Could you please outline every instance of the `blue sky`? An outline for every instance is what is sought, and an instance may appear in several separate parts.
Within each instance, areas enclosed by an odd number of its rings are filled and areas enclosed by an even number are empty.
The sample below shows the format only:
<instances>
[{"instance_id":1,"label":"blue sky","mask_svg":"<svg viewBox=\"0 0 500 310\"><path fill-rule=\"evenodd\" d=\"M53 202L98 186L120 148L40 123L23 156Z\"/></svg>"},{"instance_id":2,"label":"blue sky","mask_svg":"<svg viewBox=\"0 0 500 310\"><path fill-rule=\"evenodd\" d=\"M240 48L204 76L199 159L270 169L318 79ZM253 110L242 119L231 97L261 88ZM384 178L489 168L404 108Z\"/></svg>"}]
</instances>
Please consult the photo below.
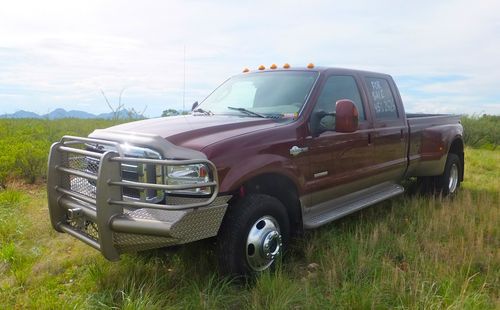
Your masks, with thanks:
<instances>
[{"instance_id":1,"label":"blue sky","mask_svg":"<svg viewBox=\"0 0 500 310\"><path fill-rule=\"evenodd\" d=\"M284 63L299 66L312 62L318 65L354 68L384 72L394 75L408 110L413 112L480 113L500 114L500 17L500 1L306 1L252 1L247 3L236 1L46 1L10 1L2 4L0 15L0 114L24 110L45 113L56 108L75 109L96 113L109 112L100 91L104 91L112 103L117 104L119 92L124 89L122 102L126 107L142 111L148 116L158 116L166 108L183 108L184 47L186 51L186 107L196 100L200 100L229 76L239 73L243 67L257 68L259 64Z\"/></svg>"}]
</instances>

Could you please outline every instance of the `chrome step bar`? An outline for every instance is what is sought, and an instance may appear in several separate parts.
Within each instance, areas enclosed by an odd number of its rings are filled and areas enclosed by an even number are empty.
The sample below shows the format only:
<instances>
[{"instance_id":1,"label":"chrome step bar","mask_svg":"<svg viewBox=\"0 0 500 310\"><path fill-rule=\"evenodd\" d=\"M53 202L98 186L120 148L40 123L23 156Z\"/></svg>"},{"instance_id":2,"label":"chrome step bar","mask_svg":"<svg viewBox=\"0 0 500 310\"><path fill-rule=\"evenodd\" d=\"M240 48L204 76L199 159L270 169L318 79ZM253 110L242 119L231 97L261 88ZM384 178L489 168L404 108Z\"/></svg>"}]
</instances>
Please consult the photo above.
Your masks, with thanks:
<instances>
[{"instance_id":1,"label":"chrome step bar","mask_svg":"<svg viewBox=\"0 0 500 310\"><path fill-rule=\"evenodd\" d=\"M401 194L404 192L404 188L398 184L390 183L384 183L373 187L349 194L345 196L319 204L319 205L309 208L304 212L303 217L304 228L309 229L318 227L343 217L359 210L387 199Z\"/></svg>"}]
</instances>

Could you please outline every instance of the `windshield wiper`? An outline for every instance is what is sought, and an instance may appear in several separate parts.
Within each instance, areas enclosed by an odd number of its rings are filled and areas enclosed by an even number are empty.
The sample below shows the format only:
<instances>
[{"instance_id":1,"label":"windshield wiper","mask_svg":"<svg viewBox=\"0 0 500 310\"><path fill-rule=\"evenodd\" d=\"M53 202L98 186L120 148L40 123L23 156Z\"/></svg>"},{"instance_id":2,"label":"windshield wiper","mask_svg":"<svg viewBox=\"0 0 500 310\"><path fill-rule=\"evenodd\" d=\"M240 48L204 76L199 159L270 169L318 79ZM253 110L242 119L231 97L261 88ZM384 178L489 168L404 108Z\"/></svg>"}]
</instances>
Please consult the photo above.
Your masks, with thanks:
<instances>
[{"instance_id":1,"label":"windshield wiper","mask_svg":"<svg viewBox=\"0 0 500 310\"><path fill-rule=\"evenodd\" d=\"M231 110L234 110L242 112L247 114L248 115L254 116L262 118L266 118L266 116L258 113L256 112L251 111L247 109L239 107L234 107L228 106L227 108Z\"/></svg>"},{"instance_id":2,"label":"windshield wiper","mask_svg":"<svg viewBox=\"0 0 500 310\"><path fill-rule=\"evenodd\" d=\"M209 110L205 110L201 108L196 108L198 109L193 110L193 112L201 113L205 115L214 115L214 113Z\"/></svg>"}]
</instances>

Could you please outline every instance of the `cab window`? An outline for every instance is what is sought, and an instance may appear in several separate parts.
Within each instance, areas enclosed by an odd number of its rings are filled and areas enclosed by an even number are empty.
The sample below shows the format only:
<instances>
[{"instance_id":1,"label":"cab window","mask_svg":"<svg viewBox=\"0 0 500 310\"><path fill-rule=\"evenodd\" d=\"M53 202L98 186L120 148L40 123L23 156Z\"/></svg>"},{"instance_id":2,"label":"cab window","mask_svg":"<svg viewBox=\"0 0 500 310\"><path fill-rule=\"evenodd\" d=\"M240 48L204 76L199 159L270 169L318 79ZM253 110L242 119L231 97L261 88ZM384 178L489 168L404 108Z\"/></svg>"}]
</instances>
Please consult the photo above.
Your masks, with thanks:
<instances>
[{"instance_id":1,"label":"cab window","mask_svg":"<svg viewBox=\"0 0 500 310\"><path fill-rule=\"evenodd\" d=\"M339 76L332 76L328 77L319 96L315 107L315 111L324 111L328 113L335 112L335 103L339 100L344 99L348 99L354 102L358 110L359 118L359 122L365 120L365 113L359 90L353 76L337 75ZM335 125L335 118L332 116L326 116L321 121L321 125L329 129L334 129Z\"/></svg>"}]
</instances>

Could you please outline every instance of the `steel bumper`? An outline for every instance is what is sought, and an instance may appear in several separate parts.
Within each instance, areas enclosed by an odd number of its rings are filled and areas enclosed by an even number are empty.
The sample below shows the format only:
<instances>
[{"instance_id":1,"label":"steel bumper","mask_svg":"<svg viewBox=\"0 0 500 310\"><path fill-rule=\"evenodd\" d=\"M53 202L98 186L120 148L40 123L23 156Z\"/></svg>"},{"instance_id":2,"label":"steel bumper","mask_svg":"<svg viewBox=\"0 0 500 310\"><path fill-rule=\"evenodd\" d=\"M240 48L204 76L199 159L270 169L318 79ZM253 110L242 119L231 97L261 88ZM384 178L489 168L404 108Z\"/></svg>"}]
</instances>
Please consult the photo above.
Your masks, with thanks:
<instances>
[{"instance_id":1,"label":"steel bumper","mask_svg":"<svg viewBox=\"0 0 500 310\"><path fill-rule=\"evenodd\" d=\"M67 233L98 250L109 260L118 260L121 253L131 252L180 244L215 236L218 231L227 207L227 203L231 196L219 196L218 191L218 183L217 172L213 163L204 158L194 158L183 160L170 160L126 157L120 150L120 145L115 142L94 139L65 136L60 142L52 144L49 157L48 186L48 205L52 225L56 231ZM175 165L204 164L210 169L210 181L201 183L174 185L130 181L122 179L122 165L130 163L152 167L158 171L163 171L164 166ZM161 202L151 203L144 199L134 199L124 196L124 188L133 188L140 191L155 190L168 192ZM181 196L170 193L180 190L210 187L211 195L201 197ZM90 143L105 145L111 145L117 150L100 153L86 150L84 146ZM163 147L168 149L169 144L166 140ZM144 146L150 137L146 136Z\"/></svg>"}]
</instances>

